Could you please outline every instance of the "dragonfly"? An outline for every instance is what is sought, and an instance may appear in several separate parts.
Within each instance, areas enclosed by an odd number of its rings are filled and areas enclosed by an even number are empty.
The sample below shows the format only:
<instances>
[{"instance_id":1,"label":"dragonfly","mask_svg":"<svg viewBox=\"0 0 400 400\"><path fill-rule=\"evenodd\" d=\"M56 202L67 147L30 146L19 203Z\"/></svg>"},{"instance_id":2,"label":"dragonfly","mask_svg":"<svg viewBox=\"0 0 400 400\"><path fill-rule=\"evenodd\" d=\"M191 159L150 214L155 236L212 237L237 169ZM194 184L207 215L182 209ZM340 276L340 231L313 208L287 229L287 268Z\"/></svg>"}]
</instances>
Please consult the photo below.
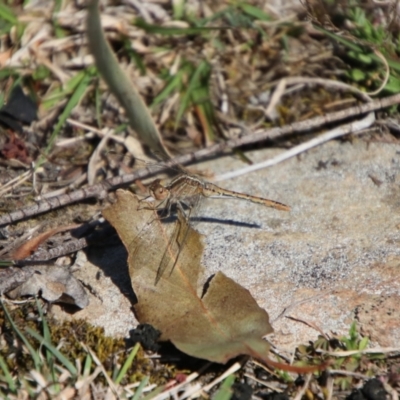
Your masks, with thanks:
<instances>
[{"instance_id":1,"label":"dragonfly","mask_svg":"<svg viewBox=\"0 0 400 400\"><path fill-rule=\"evenodd\" d=\"M160 179L157 179L150 183L148 187L151 195L156 200L161 201L156 208L165 207L168 211L168 215L169 217L171 207L175 203L179 206L188 198L200 195L204 197L223 197L234 198L248 201L283 211L290 211L290 207L282 203L272 200L230 190L222 188L216 185L186 174L182 174L170 182L168 186L163 186Z\"/></svg>"},{"instance_id":2,"label":"dragonfly","mask_svg":"<svg viewBox=\"0 0 400 400\"><path fill-rule=\"evenodd\" d=\"M178 260L180 250L184 244L189 225L189 220L192 210L198 206L201 197L212 197L233 198L248 201L259 204L282 211L290 211L290 207L282 203L272 200L243 193L237 192L222 188L216 185L187 174L181 174L174 179L166 186L162 185L160 179L156 179L148 185L149 192L154 199L159 202L155 208L156 210L164 209L168 212L160 218L166 218L170 215L172 207L175 203L186 220L186 233L181 232L181 223L176 223L176 228L172 234L168 245L160 264L157 274L155 283L156 285L167 268L171 263L171 253L170 249L177 248L170 270L171 274ZM186 201L190 198L195 198L191 208ZM183 205L189 206L189 213L185 212ZM178 237L183 238L180 243L175 243Z\"/></svg>"}]
</instances>

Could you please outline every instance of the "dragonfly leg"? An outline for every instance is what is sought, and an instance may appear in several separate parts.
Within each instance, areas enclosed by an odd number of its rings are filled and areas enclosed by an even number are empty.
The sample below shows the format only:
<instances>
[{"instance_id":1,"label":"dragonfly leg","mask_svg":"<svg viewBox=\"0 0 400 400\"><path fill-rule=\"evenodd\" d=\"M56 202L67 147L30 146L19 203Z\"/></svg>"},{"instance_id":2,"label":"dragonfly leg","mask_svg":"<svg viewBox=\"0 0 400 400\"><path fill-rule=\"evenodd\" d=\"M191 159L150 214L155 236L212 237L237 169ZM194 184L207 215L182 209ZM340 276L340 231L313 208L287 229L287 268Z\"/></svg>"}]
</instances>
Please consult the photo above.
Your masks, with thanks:
<instances>
[{"instance_id":1,"label":"dragonfly leg","mask_svg":"<svg viewBox=\"0 0 400 400\"><path fill-rule=\"evenodd\" d=\"M153 207L151 207L151 204L149 202L145 201L153 196L145 196L147 197L138 200L139 206L138 204L137 210L148 209L153 209Z\"/></svg>"},{"instance_id":2,"label":"dragonfly leg","mask_svg":"<svg viewBox=\"0 0 400 400\"><path fill-rule=\"evenodd\" d=\"M144 201L153 196L148 196L144 198L139 200L139 205L138 207L137 210L143 210L141 209L152 210L158 210L164 207L165 208L162 204L167 203L168 199L164 199L159 203L157 205L153 205L153 204L146 201ZM143 203L144 203L143 206L141 204Z\"/></svg>"},{"instance_id":3,"label":"dragonfly leg","mask_svg":"<svg viewBox=\"0 0 400 400\"><path fill-rule=\"evenodd\" d=\"M160 218L160 219L164 219L168 218L171 214L171 211L172 203L169 198L166 198L159 203L156 208L158 211L162 209L166 210L167 211L165 215L161 215Z\"/></svg>"},{"instance_id":4,"label":"dragonfly leg","mask_svg":"<svg viewBox=\"0 0 400 400\"><path fill-rule=\"evenodd\" d=\"M178 201L176 202L177 206L186 220L188 221L189 217L188 212L184 210L183 205L184 203L182 201Z\"/></svg>"}]
</instances>

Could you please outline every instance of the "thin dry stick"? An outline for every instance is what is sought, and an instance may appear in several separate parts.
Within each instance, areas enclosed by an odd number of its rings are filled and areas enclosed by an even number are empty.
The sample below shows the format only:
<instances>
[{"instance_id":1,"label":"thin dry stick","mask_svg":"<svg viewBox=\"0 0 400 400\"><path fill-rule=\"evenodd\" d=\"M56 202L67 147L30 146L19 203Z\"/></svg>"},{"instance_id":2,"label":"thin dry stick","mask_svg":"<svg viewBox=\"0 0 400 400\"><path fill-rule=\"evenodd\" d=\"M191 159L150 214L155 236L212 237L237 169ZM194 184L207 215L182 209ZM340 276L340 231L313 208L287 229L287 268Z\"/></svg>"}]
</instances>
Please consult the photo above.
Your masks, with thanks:
<instances>
[{"instance_id":1,"label":"thin dry stick","mask_svg":"<svg viewBox=\"0 0 400 400\"><path fill-rule=\"evenodd\" d=\"M373 348L361 350L338 351L330 352L332 351L327 351L320 349L317 350L318 353L325 354L332 356L342 357L346 357L357 354L376 354L396 353L400 352L400 347L389 347L387 348Z\"/></svg>"},{"instance_id":2,"label":"thin dry stick","mask_svg":"<svg viewBox=\"0 0 400 400\"><path fill-rule=\"evenodd\" d=\"M9 191L15 188L20 185L27 180L32 176L33 170L29 170L27 171L26 171L20 175L14 178L5 184L4 185L0 185L0 196L3 197Z\"/></svg>"},{"instance_id":3,"label":"thin dry stick","mask_svg":"<svg viewBox=\"0 0 400 400\"><path fill-rule=\"evenodd\" d=\"M385 76L379 88L372 92L368 92L367 94L371 96L379 94L384 88L386 85L389 79L390 75L390 67L386 59L382 53L376 49L375 48L374 52L382 61L385 67Z\"/></svg>"},{"instance_id":4,"label":"thin dry stick","mask_svg":"<svg viewBox=\"0 0 400 400\"><path fill-rule=\"evenodd\" d=\"M279 82L275 90L272 95L269 103L267 108L265 109L264 114L267 118L273 119L274 112L276 107L285 93L286 85L287 87L287 82L285 78L284 78L279 81Z\"/></svg>"},{"instance_id":5,"label":"thin dry stick","mask_svg":"<svg viewBox=\"0 0 400 400\"><path fill-rule=\"evenodd\" d=\"M195 393L191 393L191 396L194 398L201 394L202 393L210 391L214 386L221 382L227 377L231 375L241 369L242 365L238 362L236 362L230 367L222 374L216 378L211 382L207 385L203 387Z\"/></svg>"},{"instance_id":6,"label":"thin dry stick","mask_svg":"<svg viewBox=\"0 0 400 400\"><path fill-rule=\"evenodd\" d=\"M113 381L108 375L104 366L99 359L95 353L91 350L89 346L85 345L82 341L80 344L83 348L92 358L94 362L97 366L101 368L101 372L102 372L109 386L109 387L115 396L118 397L118 389L114 382Z\"/></svg>"},{"instance_id":7,"label":"thin dry stick","mask_svg":"<svg viewBox=\"0 0 400 400\"><path fill-rule=\"evenodd\" d=\"M138 138L136 138L131 135L124 137L118 135L112 134L108 135L107 132L108 137L114 141L121 144L125 146L126 150L130 153L136 158L147 158L144 154L143 150ZM85 140L95 134L101 137L105 136L104 132L98 129L71 119L67 119L67 122L72 125L89 131L88 133L83 136L78 138L66 139L60 141L56 144L58 147L62 147L72 145L79 141ZM111 133L116 132L113 129Z\"/></svg>"},{"instance_id":8,"label":"thin dry stick","mask_svg":"<svg viewBox=\"0 0 400 400\"><path fill-rule=\"evenodd\" d=\"M383 385L386 392L391 396L391 400L399 400L399 394L395 388L394 388L386 382L383 382Z\"/></svg>"},{"instance_id":9,"label":"thin dry stick","mask_svg":"<svg viewBox=\"0 0 400 400\"><path fill-rule=\"evenodd\" d=\"M308 131L324 125L339 121L343 119L381 109L400 103L400 94L396 94L388 97L364 104L359 105L323 116L319 116L308 120L266 130L262 130L250 135L233 139L187 154L178 157L170 161L161 164L162 168L148 167L134 173L116 177L106 180L98 184L81 189L69 194L39 202L35 205L0 216L0 226L6 225L29 217L92 197L104 198L108 192L124 185L130 184L136 180L146 178L167 169L177 165L183 165L204 159L218 153L222 153L233 148L248 144L254 143L268 139L275 139L284 135Z\"/></svg>"},{"instance_id":10,"label":"thin dry stick","mask_svg":"<svg viewBox=\"0 0 400 400\"><path fill-rule=\"evenodd\" d=\"M301 84L310 85L320 85L329 88L334 89L338 89L344 91L348 91L358 96L362 99L369 103L373 99L366 93L354 86L338 81L322 78L317 78L300 76L284 77L285 82L286 86L297 85ZM270 86L274 86L279 85L282 79L278 80L270 83ZM288 89L286 93L292 89Z\"/></svg>"},{"instance_id":11,"label":"thin dry stick","mask_svg":"<svg viewBox=\"0 0 400 400\"><path fill-rule=\"evenodd\" d=\"M330 375L337 375L350 376L366 380L370 379L370 377L366 375L360 373L349 371L342 370L338 370L330 369L329 372Z\"/></svg>"},{"instance_id":12,"label":"thin dry stick","mask_svg":"<svg viewBox=\"0 0 400 400\"><path fill-rule=\"evenodd\" d=\"M169 398L171 394L176 393L186 385L198 378L201 374L199 372L195 372L187 376L185 381L178 384L174 386L169 389L164 391L156 396L151 399L153 400L161 400Z\"/></svg>"},{"instance_id":13,"label":"thin dry stick","mask_svg":"<svg viewBox=\"0 0 400 400\"><path fill-rule=\"evenodd\" d=\"M25 265L29 265L31 263L36 264L39 262L43 262L58 258L65 255L69 254L74 253L85 248L89 246L90 240L86 237L76 239L71 239L56 247L48 250L42 250L40 249L31 256L21 261L21 264Z\"/></svg>"},{"instance_id":14,"label":"thin dry stick","mask_svg":"<svg viewBox=\"0 0 400 400\"><path fill-rule=\"evenodd\" d=\"M103 137L110 134L109 138L113 140L118 143L123 144L126 140L125 138L117 135L113 135L114 131L115 130L111 130L111 132L101 130L94 127L69 118L66 122L72 126L87 130L91 133L98 135L99 137ZM56 146L61 147L73 145L78 141L86 140L86 139L91 137L90 133L85 135L86 136L82 136L73 138L63 139L56 143Z\"/></svg>"},{"instance_id":15,"label":"thin dry stick","mask_svg":"<svg viewBox=\"0 0 400 400\"><path fill-rule=\"evenodd\" d=\"M333 377L332 376L328 376L326 387L327 393L326 400L332 400L333 395L334 381Z\"/></svg>"},{"instance_id":16,"label":"thin dry stick","mask_svg":"<svg viewBox=\"0 0 400 400\"><path fill-rule=\"evenodd\" d=\"M243 375L252 380L253 380L259 384L264 386L270 389L279 393L282 393L283 391L283 390L276 386L257 378L253 375L246 373Z\"/></svg>"},{"instance_id":17,"label":"thin dry stick","mask_svg":"<svg viewBox=\"0 0 400 400\"><path fill-rule=\"evenodd\" d=\"M93 185L95 181L96 174L98 169L98 161L100 157L101 153L103 149L106 145L110 137L113 132L113 130L109 129L108 128L106 133L102 138L100 142L93 153L89 161L88 166L87 172L88 180L89 185Z\"/></svg>"},{"instance_id":18,"label":"thin dry stick","mask_svg":"<svg viewBox=\"0 0 400 400\"><path fill-rule=\"evenodd\" d=\"M70 184L59 189L49 192L43 193L45 194L40 195L41 199L48 199L54 197L60 196L72 190L74 190L82 184L87 178L87 172L83 173Z\"/></svg>"},{"instance_id":19,"label":"thin dry stick","mask_svg":"<svg viewBox=\"0 0 400 400\"><path fill-rule=\"evenodd\" d=\"M219 175L214 178L215 182L234 178L261 169L274 165L293 157L314 147L331 140L348 134L362 131L372 125L375 120L375 116L374 113L369 113L366 117L358 121L352 122L333 129L312 139L311 140L294 147L287 151L273 158L260 163L254 164L244 168L223 174Z\"/></svg>"}]
</instances>

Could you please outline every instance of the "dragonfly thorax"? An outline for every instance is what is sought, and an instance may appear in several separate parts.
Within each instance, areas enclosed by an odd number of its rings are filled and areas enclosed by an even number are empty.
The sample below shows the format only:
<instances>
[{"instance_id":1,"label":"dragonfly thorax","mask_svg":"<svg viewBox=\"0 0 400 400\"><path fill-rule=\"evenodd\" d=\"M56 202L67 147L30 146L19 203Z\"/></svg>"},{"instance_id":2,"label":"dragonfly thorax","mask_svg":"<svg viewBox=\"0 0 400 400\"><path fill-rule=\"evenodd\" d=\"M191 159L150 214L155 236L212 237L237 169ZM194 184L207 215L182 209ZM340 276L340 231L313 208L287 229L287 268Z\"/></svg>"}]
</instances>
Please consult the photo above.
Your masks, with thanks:
<instances>
[{"instance_id":1,"label":"dragonfly thorax","mask_svg":"<svg viewBox=\"0 0 400 400\"><path fill-rule=\"evenodd\" d=\"M149 186L149 191L153 198L157 200L162 200L166 199L169 195L169 190L162 185L160 179L155 179Z\"/></svg>"}]
</instances>

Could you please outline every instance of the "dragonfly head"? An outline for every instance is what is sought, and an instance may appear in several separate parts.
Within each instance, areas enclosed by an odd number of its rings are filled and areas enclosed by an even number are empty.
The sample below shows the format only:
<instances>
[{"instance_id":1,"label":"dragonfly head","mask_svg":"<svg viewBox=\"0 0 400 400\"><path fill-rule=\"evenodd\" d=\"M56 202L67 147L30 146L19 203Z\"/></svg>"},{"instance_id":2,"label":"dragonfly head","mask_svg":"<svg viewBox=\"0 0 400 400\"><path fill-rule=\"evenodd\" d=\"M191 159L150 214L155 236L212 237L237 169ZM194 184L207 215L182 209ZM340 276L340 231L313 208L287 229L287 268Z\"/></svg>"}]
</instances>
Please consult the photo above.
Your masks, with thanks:
<instances>
[{"instance_id":1,"label":"dragonfly head","mask_svg":"<svg viewBox=\"0 0 400 400\"><path fill-rule=\"evenodd\" d=\"M167 198L169 194L169 191L160 183L160 179L155 179L149 186L149 190L151 195L157 200L163 200Z\"/></svg>"}]
</instances>

